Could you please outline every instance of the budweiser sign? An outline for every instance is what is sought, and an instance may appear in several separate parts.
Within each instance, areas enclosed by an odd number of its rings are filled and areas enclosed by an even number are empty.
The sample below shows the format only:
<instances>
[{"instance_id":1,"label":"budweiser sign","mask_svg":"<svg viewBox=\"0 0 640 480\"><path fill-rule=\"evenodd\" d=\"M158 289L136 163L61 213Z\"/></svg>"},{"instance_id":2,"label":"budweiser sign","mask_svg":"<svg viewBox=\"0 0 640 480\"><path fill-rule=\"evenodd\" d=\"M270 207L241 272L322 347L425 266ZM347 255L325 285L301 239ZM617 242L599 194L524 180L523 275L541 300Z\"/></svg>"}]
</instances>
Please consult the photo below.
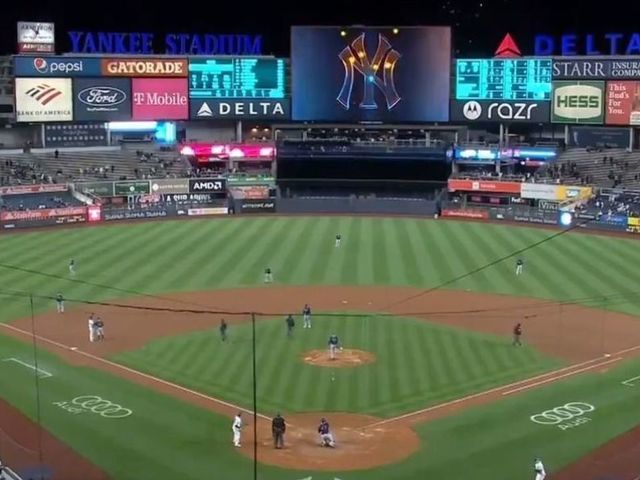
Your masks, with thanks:
<instances>
[{"instance_id":1,"label":"budweiser sign","mask_svg":"<svg viewBox=\"0 0 640 480\"><path fill-rule=\"evenodd\" d=\"M82 206L83 207L71 207L52 209L26 210L27 211L8 211L0 213L0 220L5 221L28 220L40 220L58 217L76 215L86 215L86 207Z\"/></svg>"},{"instance_id":2,"label":"budweiser sign","mask_svg":"<svg viewBox=\"0 0 640 480\"><path fill-rule=\"evenodd\" d=\"M36 193L63 192L69 190L65 184L38 184L36 185L24 185L16 186L0 187L0 195L14 195Z\"/></svg>"},{"instance_id":3,"label":"budweiser sign","mask_svg":"<svg viewBox=\"0 0 640 480\"><path fill-rule=\"evenodd\" d=\"M187 77L188 69L188 63L186 59L156 59L104 59L102 62L102 75L107 76L138 77Z\"/></svg>"}]
</instances>

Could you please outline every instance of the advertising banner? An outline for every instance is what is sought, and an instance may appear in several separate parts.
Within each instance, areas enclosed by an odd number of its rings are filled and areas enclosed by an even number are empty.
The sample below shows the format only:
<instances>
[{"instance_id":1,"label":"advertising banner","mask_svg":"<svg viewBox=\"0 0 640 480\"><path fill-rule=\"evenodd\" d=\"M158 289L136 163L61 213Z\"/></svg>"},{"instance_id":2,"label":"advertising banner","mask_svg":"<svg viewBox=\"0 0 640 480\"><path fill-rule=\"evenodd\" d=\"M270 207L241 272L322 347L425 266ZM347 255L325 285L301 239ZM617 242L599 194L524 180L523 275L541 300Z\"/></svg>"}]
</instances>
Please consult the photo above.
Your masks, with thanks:
<instances>
[{"instance_id":1,"label":"advertising banner","mask_svg":"<svg viewBox=\"0 0 640 480\"><path fill-rule=\"evenodd\" d=\"M602 124L604 120L604 91L605 83L601 81L553 81L553 102L551 120L554 123Z\"/></svg>"},{"instance_id":2,"label":"advertising banner","mask_svg":"<svg viewBox=\"0 0 640 480\"><path fill-rule=\"evenodd\" d=\"M607 92L606 97L606 106L605 123L612 125L640 125L640 81L628 81L624 82L608 82L606 88Z\"/></svg>"},{"instance_id":3,"label":"advertising banner","mask_svg":"<svg viewBox=\"0 0 640 480\"><path fill-rule=\"evenodd\" d=\"M234 198L243 199L268 199L270 195L269 194L269 186L250 185L252 186L230 186L229 191L233 196Z\"/></svg>"},{"instance_id":4,"label":"advertising banner","mask_svg":"<svg viewBox=\"0 0 640 480\"><path fill-rule=\"evenodd\" d=\"M187 215L192 216L220 215L224 215L228 214L228 207L206 207L204 208L193 208L187 209Z\"/></svg>"},{"instance_id":5,"label":"advertising banner","mask_svg":"<svg viewBox=\"0 0 640 480\"><path fill-rule=\"evenodd\" d=\"M557 185L556 188L556 200L564 201L565 200L571 200L588 199L593 195L593 191L592 187L583 187L571 186Z\"/></svg>"},{"instance_id":6,"label":"advertising banner","mask_svg":"<svg viewBox=\"0 0 640 480\"><path fill-rule=\"evenodd\" d=\"M69 121L73 120L73 109L72 82L70 78L16 78L15 87L16 117L18 122L38 122Z\"/></svg>"},{"instance_id":7,"label":"advertising banner","mask_svg":"<svg viewBox=\"0 0 640 480\"><path fill-rule=\"evenodd\" d=\"M89 193L94 195L98 197L110 197L114 196L114 182L94 182L92 183L82 183L77 185L81 192Z\"/></svg>"},{"instance_id":8,"label":"advertising banner","mask_svg":"<svg viewBox=\"0 0 640 480\"><path fill-rule=\"evenodd\" d=\"M574 126L570 128L569 144L572 146L577 146L585 148L589 147L614 148L627 148L629 144L629 130L625 128Z\"/></svg>"},{"instance_id":9,"label":"advertising banner","mask_svg":"<svg viewBox=\"0 0 640 480\"><path fill-rule=\"evenodd\" d=\"M51 124L45 125L44 135L44 146L48 148L79 147L85 147L108 146L108 135L105 123L75 123Z\"/></svg>"},{"instance_id":10,"label":"advertising banner","mask_svg":"<svg viewBox=\"0 0 640 480\"><path fill-rule=\"evenodd\" d=\"M226 192L226 179L222 178L218 178L212 179L203 178L201 179L189 179L189 192L194 193L209 193Z\"/></svg>"},{"instance_id":11,"label":"advertising banner","mask_svg":"<svg viewBox=\"0 0 640 480\"><path fill-rule=\"evenodd\" d=\"M456 72L455 83L456 87L455 100L484 100L502 103L502 101L549 101L551 96L552 62L550 58L494 58L490 59L456 59Z\"/></svg>"},{"instance_id":12,"label":"advertising banner","mask_svg":"<svg viewBox=\"0 0 640 480\"><path fill-rule=\"evenodd\" d=\"M26 185L12 186L0 187L0 195L17 195L37 193L43 193L64 192L68 190L67 184L38 184L36 185Z\"/></svg>"},{"instance_id":13,"label":"advertising banner","mask_svg":"<svg viewBox=\"0 0 640 480\"><path fill-rule=\"evenodd\" d=\"M138 180L140 181L131 181L115 182L114 187L114 192L115 196L125 196L129 195L150 194L150 185L149 181Z\"/></svg>"},{"instance_id":14,"label":"advertising banner","mask_svg":"<svg viewBox=\"0 0 640 480\"><path fill-rule=\"evenodd\" d=\"M132 91L133 105L132 112L133 120L185 120L189 118L188 91L187 79L152 79L134 78L132 81Z\"/></svg>"},{"instance_id":15,"label":"advertising banner","mask_svg":"<svg viewBox=\"0 0 640 480\"><path fill-rule=\"evenodd\" d=\"M190 99L190 119L254 119L258 120L273 119L287 120L290 116L290 104L289 99L271 100L267 99L251 100L216 100Z\"/></svg>"},{"instance_id":16,"label":"advertising banner","mask_svg":"<svg viewBox=\"0 0 640 480\"><path fill-rule=\"evenodd\" d=\"M486 181L462 179L448 179L448 190L452 192L456 191L467 192L484 192L503 193L520 194L522 183L516 182Z\"/></svg>"},{"instance_id":17,"label":"advertising banner","mask_svg":"<svg viewBox=\"0 0 640 480\"><path fill-rule=\"evenodd\" d=\"M91 77L99 77L101 74L101 66L99 58L86 58L59 56L14 56L14 73L15 77L76 77L80 76Z\"/></svg>"},{"instance_id":18,"label":"advertising banner","mask_svg":"<svg viewBox=\"0 0 640 480\"><path fill-rule=\"evenodd\" d=\"M276 213L276 202L274 198L270 200L242 200L241 205L241 213L245 214L250 213Z\"/></svg>"},{"instance_id":19,"label":"advertising banner","mask_svg":"<svg viewBox=\"0 0 640 480\"><path fill-rule=\"evenodd\" d=\"M451 29L447 27L355 27L351 28L294 26L291 30L292 119L298 121L409 122L448 121L451 68Z\"/></svg>"},{"instance_id":20,"label":"advertising banner","mask_svg":"<svg viewBox=\"0 0 640 480\"><path fill-rule=\"evenodd\" d=\"M101 60L101 72L103 76L136 77L150 77L154 78L167 77L188 77L188 61L184 58L107 58Z\"/></svg>"},{"instance_id":21,"label":"advertising banner","mask_svg":"<svg viewBox=\"0 0 640 480\"><path fill-rule=\"evenodd\" d=\"M74 100L73 104L75 120L114 121L120 120L125 121L130 120L132 115L132 106L131 83L129 79L115 78L94 78L88 79L81 78L74 79L73 86Z\"/></svg>"},{"instance_id":22,"label":"advertising banner","mask_svg":"<svg viewBox=\"0 0 640 480\"><path fill-rule=\"evenodd\" d=\"M131 210L125 209L103 210L102 217L104 221L122 220L147 219L167 217L170 214L167 208L154 207L152 208Z\"/></svg>"},{"instance_id":23,"label":"advertising banner","mask_svg":"<svg viewBox=\"0 0 640 480\"><path fill-rule=\"evenodd\" d=\"M188 179L184 178L185 179L160 179L151 181L151 193L158 194L180 194L189 192L189 184Z\"/></svg>"},{"instance_id":24,"label":"advertising banner","mask_svg":"<svg viewBox=\"0 0 640 480\"><path fill-rule=\"evenodd\" d=\"M533 101L478 101L474 100L468 101L452 100L450 108L451 122L482 122L533 123L545 123L549 121L550 113L550 104L549 100Z\"/></svg>"},{"instance_id":25,"label":"advertising banner","mask_svg":"<svg viewBox=\"0 0 640 480\"><path fill-rule=\"evenodd\" d=\"M555 185L545 184L522 183L521 186L521 197L524 198L534 199L553 200L557 200L557 189Z\"/></svg>"},{"instance_id":26,"label":"advertising banner","mask_svg":"<svg viewBox=\"0 0 640 480\"><path fill-rule=\"evenodd\" d=\"M634 217L628 217L628 221L627 230L630 233L640 233L640 218Z\"/></svg>"},{"instance_id":27,"label":"advertising banner","mask_svg":"<svg viewBox=\"0 0 640 480\"><path fill-rule=\"evenodd\" d=\"M488 212L485 210L458 209L443 209L442 212L442 217L455 218L478 219L484 220L489 218Z\"/></svg>"},{"instance_id":28,"label":"advertising banner","mask_svg":"<svg viewBox=\"0 0 640 480\"><path fill-rule=\"evenodd\" d=\"M17 33L18 53L51 53L55 51L55 27L53 23L31 22L21 22L17 22Z\"/></svg>"},{"instance_id":29,"label":"advertising banner","mask_svg":"<svg viewBox=\"0 0 640 480\"><path fill-rule=\"evenodd\" d=\"M640 60L625 58L616 58L604 59L600 58L586 59L557 58L553 60L553 80L613 80L640 79Z\"/></svg>"},{"instance_id":30,"label":"advertising banner","mask_svg":"<svg viewBox=\"0 0 640 480\"><path fill-rule=\"evenodd\" d=\"M44 220L56 217L60 217L78 215L86 215L86 207L82 206L80 207L71 207L51 209L26 210L24 211L4 211L0 213L0 220L4 221L25 220Z\"/></svg>"}]
</instances>

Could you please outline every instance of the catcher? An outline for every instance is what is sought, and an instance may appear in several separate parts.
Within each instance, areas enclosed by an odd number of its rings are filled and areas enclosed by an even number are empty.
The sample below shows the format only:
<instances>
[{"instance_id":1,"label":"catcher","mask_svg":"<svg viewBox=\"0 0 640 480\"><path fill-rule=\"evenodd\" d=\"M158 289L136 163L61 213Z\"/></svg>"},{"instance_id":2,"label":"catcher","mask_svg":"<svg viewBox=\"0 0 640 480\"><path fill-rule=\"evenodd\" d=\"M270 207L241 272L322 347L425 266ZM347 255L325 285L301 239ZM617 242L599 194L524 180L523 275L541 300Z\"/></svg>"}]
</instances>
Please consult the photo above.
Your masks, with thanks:
<instances>
[{"instance_id":1,"label":"catcher","mask_svg":"<svg viewBox=\"0 0 640 480\"><path fill-rule=\"evenodd\" d=\"M329 424L325 418L322 418L318 430L321 440L321 446L326 447L335 448L335 441L333 436L330 432L330 428Z\"/></svg>"}]
</instances>

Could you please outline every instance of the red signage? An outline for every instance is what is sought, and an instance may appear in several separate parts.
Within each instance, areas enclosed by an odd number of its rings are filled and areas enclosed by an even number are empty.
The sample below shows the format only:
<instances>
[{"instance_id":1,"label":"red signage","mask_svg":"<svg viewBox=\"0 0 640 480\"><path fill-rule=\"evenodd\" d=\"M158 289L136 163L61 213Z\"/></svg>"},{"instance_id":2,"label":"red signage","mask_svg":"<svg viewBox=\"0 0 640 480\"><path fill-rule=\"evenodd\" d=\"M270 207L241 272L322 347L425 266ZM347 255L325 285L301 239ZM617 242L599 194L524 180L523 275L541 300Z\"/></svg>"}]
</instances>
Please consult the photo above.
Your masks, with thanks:
<instances>
[{"instance_id":1,"label":"red signage","mask_svg":"<svg viewBox=\"0 0 640 480\"><path fill-rule=\"evenodd\" d=\"M605 123L612 125L640 125L640 82L636 81L621 81L617 82L607 82L606 93Z\"/></svg>"},{"instance_id":2,"label":"red signage","mask_svg":"<svg viewBox=\"0 0 640 480\"><path fill-rule=\"evenodd\" d=\"M495 57L502 58L517 58L522 56L521 51L512 37L509 33L507 33L496 50L495 53Z\"/></svg>"},{"instance_id":3,"label":"red signage","mask_svg":"<svg viewBox=\"0 0 640 480\"><path fill-rule=\"evenodd\" d=\"M444 209L442 212L442 217L456 218L479 219L488 219L489 217L488 212L483 210L470 210L466 209L462 210L448 209Z\"/></svg>"},{"instance_id":4,"label":"red signage","mask_svg":"<svg viewBox=\"0 0 640 480\"><path fill-rule=\"evenodd\" d=\"M0 195L14 195L36 193L63 192L68 190L67 185L63 184L38 184L36 185L22 185L16 186L0 187Z\"/></svg>"},{"instance_id":5,"label":"red signage","mask_svg":"<svg viewBox=\"0 0 640 480\"><path fill-rule=\"evenodd\" d=\"M133 104L132 108L133 120L183 120L189 118L188 92L188 79L152 79L134 78L132 81L132 94Z\"/></svg>"},{"instance_id":6,"label":"red signage","mask_svg":"<svg viewBox=\"0 0 640 480\"><path fill-rule=\"evenodd\" d=\"M58 217L76 215L86 215L86 207L82 206L83 207L71 207L52 209L26 210L27 211L8 211L0 213L0 220L5 221L28 220L43 220Z\"/></svg>"},{"instance_id":7,"label":"red signage","mask_svg":"<svg viewBox=\"0 0 640 480\"><path fill-rule=\"evenodd\" d=\"M501 193L520 194L522 183L516 182L487 181L481 180L458 179L448 179L448 190L452 192L458 191L465 192L486 192Z\"/></svg>"}]
</instances>

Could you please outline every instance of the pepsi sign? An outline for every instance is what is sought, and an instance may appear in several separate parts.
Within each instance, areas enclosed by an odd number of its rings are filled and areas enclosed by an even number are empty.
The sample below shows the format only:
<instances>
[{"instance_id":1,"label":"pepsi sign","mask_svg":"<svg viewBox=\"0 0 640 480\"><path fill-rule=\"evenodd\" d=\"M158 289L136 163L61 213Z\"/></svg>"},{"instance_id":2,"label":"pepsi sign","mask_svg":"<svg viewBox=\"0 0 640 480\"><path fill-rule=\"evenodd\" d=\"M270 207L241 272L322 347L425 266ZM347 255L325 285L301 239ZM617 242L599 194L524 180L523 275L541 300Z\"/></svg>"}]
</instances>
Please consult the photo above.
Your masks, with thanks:
<instances>
[{"instance_id":1,"label":"pepsi sign","mask_svg":"<svg viewBox=\"0 0 640 480\"><path fill-rule=\"evenodd\" d=\"M58 56L14 56L14 73L16 77L36 77L40 76L51 77L75 77L79 76L92 77L96 77L101 75L101 64L99 58L89 58Z\"/></svg>"}]
</instances>

